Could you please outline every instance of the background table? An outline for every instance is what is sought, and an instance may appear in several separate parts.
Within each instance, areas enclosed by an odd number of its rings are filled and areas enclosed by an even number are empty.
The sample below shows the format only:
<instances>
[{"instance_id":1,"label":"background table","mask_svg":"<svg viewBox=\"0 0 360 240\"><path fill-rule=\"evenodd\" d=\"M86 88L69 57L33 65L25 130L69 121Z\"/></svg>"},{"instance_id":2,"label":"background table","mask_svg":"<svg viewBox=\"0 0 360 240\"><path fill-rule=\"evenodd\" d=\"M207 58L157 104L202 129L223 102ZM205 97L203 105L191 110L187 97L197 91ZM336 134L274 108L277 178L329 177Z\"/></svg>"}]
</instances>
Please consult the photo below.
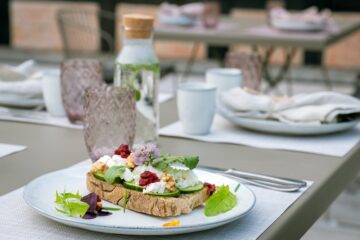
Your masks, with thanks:
<instances>
[{"instance_id":1,"label":"background table","mask_svg":"<svg viewBox=\"0 0 360 240\"><path fill-rule=\"evenodd\" d=\"M156 39L197 42L197 41L213 45L220 45L243 44L268 46L297 47L310 50L322 50L326 47L342 39L360 29L360 21L349 20L340 18L335 15L334 19L338 29L337 31L328 34L323 32L303 33L304 34L292 33L287 34L261 36L250 32L249 29L266 25L265 14L263 18L246 16L247 17L222 17L218 27L214 29L204 29L202 26L188 27L168 26L159 24L155 26L155 30L154 34Z\"/></svg>"},{"instance_id":2,"label":"background table","mask_svg":"<svg viewBox=\"0 0 360 240\"><path fill-rule=\"evenodd\" d=\"M198 49L198 42L214 45L226 46L237 44L251 45L254 51L258 51L259 46L265 47L265 53L263 59L263 68L264 78L268 83L270 88L273 88L286 77L292 61L298 49L323 51L329 46L345 38L360 29L360 21L344 19L335 15L334 20L336 24L334 31L308 32L291 32L271 31L260 33L255 29L263 26L267 26L265 13L262 17L252 17L248 16L240 17L222 17L217 28L213 29L205 29L201 26L188 27L170 26L159 24L155 26L155 39L183 41L195 42L192 53L188 61L188 65L184 75L185 77L190 70ZM284 49L285 59L278 74L272 76L268 67L270 60L275 48L280 48ZM321 71L325 84L331 89L331 82L327 70L322 63Z\"/></svg>"}]
</instances>

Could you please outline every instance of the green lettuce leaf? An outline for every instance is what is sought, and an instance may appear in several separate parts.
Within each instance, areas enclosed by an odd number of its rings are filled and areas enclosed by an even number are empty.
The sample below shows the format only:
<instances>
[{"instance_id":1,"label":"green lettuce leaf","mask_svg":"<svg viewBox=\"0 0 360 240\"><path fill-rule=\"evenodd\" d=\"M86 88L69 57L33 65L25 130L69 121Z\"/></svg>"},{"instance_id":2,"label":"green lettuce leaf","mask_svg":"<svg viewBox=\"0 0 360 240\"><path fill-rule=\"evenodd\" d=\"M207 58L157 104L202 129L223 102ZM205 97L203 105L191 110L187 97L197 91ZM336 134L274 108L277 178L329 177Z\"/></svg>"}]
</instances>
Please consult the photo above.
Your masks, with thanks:
<instances>
[{"instance_id":1,"label":"green lettuce leaf","mask_svg":"<svg viewBox=\"0 0 360 240\"><path fill-rule=\"evenodd\" d=\"M197 156L173 156L162 154L159 159L156 159L152 161L152 165L156 168L162 171L163 171L169 167L172 163L180 163L184 165L190 169L195 169L199 161L199 157Z\"/></svg>"},{"instance_id":2,"label":"green lettuce leaf","mask_svg":"<svg viewBox=\"0 0 360 240\"><path fill-rule=\"evenodd\" d=\"M86 213L89 208L89 205L86 203L79 200L68 201L67 207L71 217L76 217L74 216L80 215L81 217Z\"/></svg>"},{"instance_id":3,"label":"green lettuce leaf","mask_svg":"<svg viewBox=\"0 0 360 240\"><path fill-rule=\"evenodd\" d=\"M77 192L76 194L65 192L61 193L56 192L56 196L55 201L56 206L55 209L59 212L66 215L73 217L78 216L78 215L82 217L87 211L89 209L89 205L86 203L81 201L81 197L83 197Z\"/></svg>"},{"instance_id":4,"label":"green lettuce leaf","mask_svg":"<svg viewBox=\"0 0 360 240\"><path fill-rule=\"evenodd\" d=\"M121 180L123 177L124 173L126 169L126 167L124 166L113 166L106 171L104 175L105 181L111 184L112 184L117 180Z\"/></svg>"},{"instance_id":5,"label":"green lettuce leaf","mask_svg":"<svg viewBox=\"0 0 360 240\"><path fill-rule=\"evenodd\" d=\"M237 199L235 195L231 192L229 186L225 185L227 186L218 186L216 192L206 201L205 206L205 215L208 216L215 216L228 211L235 207L237 203Z\"/></svg>"}]
</instances>

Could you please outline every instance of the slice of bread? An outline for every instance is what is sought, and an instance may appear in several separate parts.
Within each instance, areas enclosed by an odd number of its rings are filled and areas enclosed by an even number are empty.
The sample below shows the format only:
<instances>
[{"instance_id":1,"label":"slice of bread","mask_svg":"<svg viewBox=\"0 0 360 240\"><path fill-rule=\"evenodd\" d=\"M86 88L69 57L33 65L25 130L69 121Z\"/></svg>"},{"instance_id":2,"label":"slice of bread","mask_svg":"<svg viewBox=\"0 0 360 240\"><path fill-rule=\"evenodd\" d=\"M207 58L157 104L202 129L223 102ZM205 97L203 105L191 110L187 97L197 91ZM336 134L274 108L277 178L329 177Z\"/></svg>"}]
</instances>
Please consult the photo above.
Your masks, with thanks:
<instances>
[{"instance_id":1,"label":"slice of bread","mask_svg":"<svg viewBox=\"0 0 360 240\"><path fill-rule=\"evenodd\" d=\"M141 192L127 189L120 184L110 184L95 178L91 172L87 172L87 189L91 192L95 193L105 200L117 205L124 206L125 196L126 191L127 199L126 208L134 211L160 217L171 217L190 213L195 208L203 205L203 203L209 198L207 186L203 188L201 191L189 194L182 194L178 197L162 197L145 194Z\"/></svg>"}]
</instances>

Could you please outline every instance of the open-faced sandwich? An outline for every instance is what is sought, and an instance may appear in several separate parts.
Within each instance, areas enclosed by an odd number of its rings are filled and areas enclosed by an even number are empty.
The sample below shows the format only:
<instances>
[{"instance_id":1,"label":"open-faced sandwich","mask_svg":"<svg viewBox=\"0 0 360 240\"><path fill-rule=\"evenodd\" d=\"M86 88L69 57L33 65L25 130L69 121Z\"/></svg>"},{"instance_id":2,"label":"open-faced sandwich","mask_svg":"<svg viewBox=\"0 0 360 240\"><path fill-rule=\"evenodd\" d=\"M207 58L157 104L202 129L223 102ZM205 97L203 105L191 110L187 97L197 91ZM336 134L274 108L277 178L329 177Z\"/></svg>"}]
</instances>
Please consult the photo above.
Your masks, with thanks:
<instances>
[{"instance_id":1,"label":"open-faced sandwich","mask_svg":"<svg viewBox=\"0 0 360 240\"><path fill-rule=\"evenodd\" d=\"M103 199L112 203L134 211L160 217L171 217L189 213L195 208L203 205L209 197L215 190L215 185L201 182L193 170L197 165L200 159L196 156L171 156L167 154L160 154L159 150L156 145L152 144L146 144L148 145L138 146L132 152L127 145L122 145L114 151L113 157L106 155L97 160L92 166L91 170L87 174L87 189L91 192L95 193Z\"/></svg>"}]
</instances>

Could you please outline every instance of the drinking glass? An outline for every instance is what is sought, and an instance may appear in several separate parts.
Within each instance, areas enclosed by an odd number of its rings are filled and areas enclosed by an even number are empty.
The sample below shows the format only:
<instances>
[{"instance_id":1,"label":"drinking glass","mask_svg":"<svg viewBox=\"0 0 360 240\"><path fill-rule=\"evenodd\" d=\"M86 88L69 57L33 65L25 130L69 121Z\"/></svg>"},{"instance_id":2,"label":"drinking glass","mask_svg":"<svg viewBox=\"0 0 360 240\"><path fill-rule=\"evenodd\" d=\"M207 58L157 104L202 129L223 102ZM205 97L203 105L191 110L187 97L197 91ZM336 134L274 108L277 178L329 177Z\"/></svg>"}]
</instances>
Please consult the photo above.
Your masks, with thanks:
<instances>
[{"instance_id":1,"label":"drinking glass","mask_svg":"<svg viewBox=\"0 0 360 240\"><path fill-rule=\"evenodd\" d=\"M215 102L216 86L208 83L198 82L187 82L179 84L177 92L177 105L179 117L182 126L185 133L195 135L204 135L209 133L213 120L215 112Z\"/></svg>"},{"instance_id":2,"label":"drinking glass","mask_svg":"<svg viewBox=\"0 0 360 240\"><path fill-rule=\"evenodd\" d=\"M204 2L204 8L202 18L202 23L204 28L216 28L219 22L220 14L220 4L218 0L207 0L205 1Z\"/></svg>"},{"instance_id":3,"label":"drinking glass","mask_svg":"<svg viewBox=\"0 0 360 240\"><path fill-rule=\"evenodd\" d=\"M84 98L85 90L90 87L95 86L100 86L104 84L103 79L103 75L102 66L99 60L91 59L71 59L69 60L65 60L61 65L61 86L63 103L65 111L70 121L73 122L82 121L84 116Z\"/></svg>"},{"instance_id":4,"label":"drinking glass","mask_svg":"<svg viewBox=\"0 0 360 240\"><path fill-rule=\"evenodd\" d=\"M60 71L58 70L47 70L43 72L42 86L43 94L43 95L47 111L53 116L56 117L63 117L66 115L64 109L61 95L60 76Z\"/></svg>"},{"instance_id":5,"label":"drinking glass","mask_svg":"<svg viewBox=\"0 0 360 240\"><path fill-rule=\"evenodd\" d=\"M217 92L219 93L236 87L240 87L241 86L242 76L241 70L234 68L211 68L206 71L206 82L215 85L217 88Z\"/></svg>"},{"instance_id":6,"label":"drinking glass","mask_svg":"<svg viewBox=\"0 0 360 240\"><path fill-rule=\"evenodd\" d=\"M102 86L88 88L85 93L85 103L84 108L85 112L84 121L84 138L91 160L95 161L104 155L112 155L115 149L119 147L122 144L127 144L131 147L135 138L136 116L136 105L135 94L134 92L123 87L118 87Z\"/></svg>"}]
</instances>

